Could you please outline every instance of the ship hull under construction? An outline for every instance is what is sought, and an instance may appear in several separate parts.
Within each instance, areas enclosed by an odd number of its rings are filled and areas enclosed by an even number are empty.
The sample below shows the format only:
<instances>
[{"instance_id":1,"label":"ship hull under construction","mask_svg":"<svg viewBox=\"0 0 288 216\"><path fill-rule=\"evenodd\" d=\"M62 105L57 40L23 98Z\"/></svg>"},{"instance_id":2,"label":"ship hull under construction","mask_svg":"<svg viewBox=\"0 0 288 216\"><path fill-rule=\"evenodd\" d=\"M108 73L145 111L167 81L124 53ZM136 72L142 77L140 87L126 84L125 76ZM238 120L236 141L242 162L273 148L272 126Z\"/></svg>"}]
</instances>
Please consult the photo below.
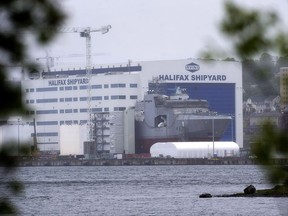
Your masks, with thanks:
<instances>
[{"instance_id":1,"label":"ship hull under construction","mask_svg":"<svg viewBox=\"0 0 288 216\"><path fill-rule=\"evenodd\" d=\"M150 153L150 148L153 144L158 142L197 141L219 141L226 130L231 120L231 116L219 115L214 112L209 111L207 107L199 106L204 104L204 101L194 101L193 104L189 101L185 102L182 99L178 101L176 100L172 102L169 100L158 95L147 95L143 101L136 106L135 136L136 134L136 153Z\"/></svg>"}]
</instances>

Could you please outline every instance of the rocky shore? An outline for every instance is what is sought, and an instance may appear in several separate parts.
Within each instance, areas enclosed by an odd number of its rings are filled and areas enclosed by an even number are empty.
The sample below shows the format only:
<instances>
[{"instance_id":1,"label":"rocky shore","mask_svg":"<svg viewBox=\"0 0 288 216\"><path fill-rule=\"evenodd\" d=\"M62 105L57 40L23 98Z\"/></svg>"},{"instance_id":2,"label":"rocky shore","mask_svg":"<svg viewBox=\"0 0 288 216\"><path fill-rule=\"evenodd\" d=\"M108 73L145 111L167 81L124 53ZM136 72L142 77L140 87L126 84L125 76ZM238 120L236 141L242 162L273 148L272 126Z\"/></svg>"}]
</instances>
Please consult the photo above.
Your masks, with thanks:
<instances>
[{"instance_id":1,"label":"rocky shore","mask_svg":"<svg viewBox=\"0 0 288 216\"><path fill-rule=\"evenodd\" d=\"M270 189L256 190L256 187L254 192L247 192L245 191L246 187L244 190L244 193L229 194L221 195L216 195L212 196L211 194L207 193L202 194L198 197L203 198L222 197L288 197L288 185L276 185L276 186ZM247 188L250 187L249 185Z\"/></svg>"}]
</instances>

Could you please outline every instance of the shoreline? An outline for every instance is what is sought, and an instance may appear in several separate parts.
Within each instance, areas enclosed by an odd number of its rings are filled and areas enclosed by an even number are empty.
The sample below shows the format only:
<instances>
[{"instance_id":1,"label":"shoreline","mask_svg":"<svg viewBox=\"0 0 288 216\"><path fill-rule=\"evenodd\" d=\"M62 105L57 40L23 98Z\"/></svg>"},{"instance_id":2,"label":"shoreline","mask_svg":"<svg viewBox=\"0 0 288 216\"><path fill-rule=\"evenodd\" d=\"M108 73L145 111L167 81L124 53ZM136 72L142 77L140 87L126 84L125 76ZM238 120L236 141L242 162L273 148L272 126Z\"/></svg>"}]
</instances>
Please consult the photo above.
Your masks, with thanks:
<instances>
[{"instance_id":1,"label":"shoreline","mask_svg":"<svg viewBox=\"0 0 288 216\"><path fill-rule=\"evenodd\" d=\"M220 195L212 196L215 197L251 197L276 197L288 197L288 185L276 185L275 187L268 189L256 190L256 192L252 194L239 193L233 194Z\"/></svg>"},{"instance_id":2,"label":"shoreline","mask_svg":"<svg viewBox=\"0 0 288 216\"><path fill-rule=\"evenodd\" d=\"M204 158L180 158L182 159L176 158L136 158L114 159L89 159L89 160L73 158L67 159L44 159L34 158L26 158L18 159L17 165L20 167L49 166L131 166L154 165L259 165L255 159L245 158L210 158L212 159ZM275 160L275 164L283 165L284 164L288 164L288 159L279 159Z\"/></svg>"}]
</instances>

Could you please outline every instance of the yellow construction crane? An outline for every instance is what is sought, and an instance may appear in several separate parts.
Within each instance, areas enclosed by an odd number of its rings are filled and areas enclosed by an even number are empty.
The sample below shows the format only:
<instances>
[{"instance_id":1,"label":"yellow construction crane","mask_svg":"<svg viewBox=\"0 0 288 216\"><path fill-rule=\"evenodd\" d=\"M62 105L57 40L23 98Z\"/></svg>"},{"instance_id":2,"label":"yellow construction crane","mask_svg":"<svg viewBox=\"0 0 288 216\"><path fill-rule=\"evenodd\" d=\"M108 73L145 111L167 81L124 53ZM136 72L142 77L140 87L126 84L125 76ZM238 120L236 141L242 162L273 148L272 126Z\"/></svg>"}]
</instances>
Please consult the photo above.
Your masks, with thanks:
<instances>
[{"instance_id":1,"label":"yellow construction crane","mask_svg":"<svg viewBox=\"0 0 288 216\"><path fill-rule=\"evenodd\" d=\"M90 33L95 32L100 32L103 34L107 33L111 29L111 25L106 25L108 26L103 26L100 28L96 29L88 27L63 27L59 29L58 28L58 32L65 33L80 33L80 37L85 37L86 39L86 73L88 80L88 90L87 88L88 94L88 118L87 122L89 133L88 141L92 141L93 140L93 136L92 131L93 131L92 126L92 122L91 103L91 85L90 83L92 71L91 70L91 37Z\"/></svg>"}]
</instances>

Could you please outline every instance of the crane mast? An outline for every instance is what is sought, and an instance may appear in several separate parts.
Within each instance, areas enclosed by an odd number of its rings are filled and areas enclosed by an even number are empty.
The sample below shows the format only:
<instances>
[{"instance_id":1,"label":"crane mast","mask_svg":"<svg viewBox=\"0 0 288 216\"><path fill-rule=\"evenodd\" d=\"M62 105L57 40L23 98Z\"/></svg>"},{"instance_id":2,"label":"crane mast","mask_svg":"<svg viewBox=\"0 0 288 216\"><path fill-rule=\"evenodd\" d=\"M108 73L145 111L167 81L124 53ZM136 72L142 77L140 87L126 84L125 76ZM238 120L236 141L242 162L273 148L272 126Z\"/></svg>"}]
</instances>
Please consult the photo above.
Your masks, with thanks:
<instances>
[{"instance_id":1,"label":"crane mast","mask_svg":"<svg viewBox=\"0 0 288 216\"><path fill-rule=\"evenodd\" d=\"M88 133L89 133L88 137L88 141L92 141L93 139L93 128L92 119L91 98L91 78L92 74L91 65L91 37L90 33L93 32L100 32L103 34L107 33L111 28L111 25L107 25L102 27L98 29L92 29L89 27L81 28L83 27L61 28L59 31L63 33L80 33L80 37L85 37L86 39L86 75L88 79L88 83L87 90L88 93L87 98L88 107L87 108L87 112L88 116L87 119Z\"/></svg>"}]
</instances>

